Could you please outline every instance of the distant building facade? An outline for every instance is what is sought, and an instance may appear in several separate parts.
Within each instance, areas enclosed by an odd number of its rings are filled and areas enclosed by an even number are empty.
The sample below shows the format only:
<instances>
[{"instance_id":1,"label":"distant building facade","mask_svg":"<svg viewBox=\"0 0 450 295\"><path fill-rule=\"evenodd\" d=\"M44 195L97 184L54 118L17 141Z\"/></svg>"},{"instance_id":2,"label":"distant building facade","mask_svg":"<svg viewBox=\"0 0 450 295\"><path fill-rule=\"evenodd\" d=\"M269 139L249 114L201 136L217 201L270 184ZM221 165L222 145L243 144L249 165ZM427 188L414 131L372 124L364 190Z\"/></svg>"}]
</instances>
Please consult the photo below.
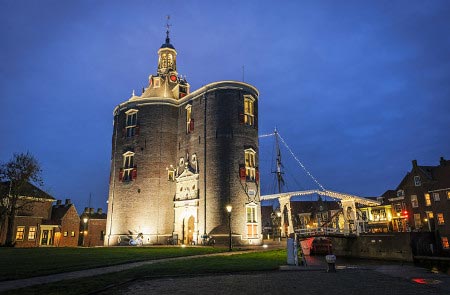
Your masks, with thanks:
<instances>
[{"instance_id":1,"label":"distant building facade","mask_svg":"<svg viewBox=\"0 0 450 295\"><path fill-rule=\"evenodd\" d=\"M232 205L231 226L233 244L259 244L261 240L261 215L259 195L258 146L258 92L256 88L243 82L223 81L208 84L191 93L188 81L177 73L177 53L167 34L166 41L158 51L158 66L156 74L150 75L148 84L140 96L134 95L114 109L114 127L112 141L111 176L108 205L105 245L110 246L118 244L122 236L136 236L142 234L144 244L163 244L170 238L185 244L198 244L207 236L212 236L220 243L228 239L228 214L224 207Z\"/></svg>"},{"instance_id":2,"label":"distant building facade","mask_svg":"<svg viewBox=\"0 0 450 295\"><path fill-rule=\"evenodd\" d=\"M407 173L400 183L395 191L388 191L383 195L385 203L392 205L393 231L427 231L434 232L436 240L436 247L435 251L450 255L450 161L441 157L439 165L435 166L423 166L418 164L416 160L412 160L412 167L411 171Z\"/></svg>"},{"instance_id":3,"label":"distant building facade","mask_svg":"<svg viewBox=\"0 0 450 295\"><path fill-rule=\"evenodd\" d=\"M94 208L86 207L83 213L81 214L79 228L80 226L80 238L79 245L87 247L101 246L105 245L104 244L106 229L106 224L107 214L103 212L102 208L98 208L96 212Z\"/></svg>"}]
</instances>

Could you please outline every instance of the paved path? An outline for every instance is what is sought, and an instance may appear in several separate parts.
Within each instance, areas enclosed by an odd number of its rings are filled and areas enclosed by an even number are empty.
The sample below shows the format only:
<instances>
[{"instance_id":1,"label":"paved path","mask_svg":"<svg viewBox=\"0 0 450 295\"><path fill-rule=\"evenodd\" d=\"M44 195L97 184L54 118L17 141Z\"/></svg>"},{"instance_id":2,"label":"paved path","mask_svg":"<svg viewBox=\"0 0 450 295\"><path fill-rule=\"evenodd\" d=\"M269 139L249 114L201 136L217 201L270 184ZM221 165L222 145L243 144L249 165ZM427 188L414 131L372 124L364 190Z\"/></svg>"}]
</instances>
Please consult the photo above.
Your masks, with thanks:
<instances>
[{"instance_id":1,"label":"paved path","mask_svg":"<svg viewBox=\"0 0 450 295\"><path fill-rule=\"evenodd\" d=\"M149 278L110 288L94 294L104 295L117 294L211 294L229 295L242 294L318 294L346 295L359 294L370 295L391 294L395 295L422 294L450 294L450 276L439 274L433 274L426 270L412 266L390 266L339 266L337 273L328 273L317 268L312 268L316 271L294 271L280 271L258 272L243 274L227 274L199 276L190 276L166 278ZM421 278L430 284L422 284L412 281L413 278Z\"/></svg>"},{"instance_id":2,"label":"paved path","mask_svg":"<svg viewBox=\"0 0 450 295\"><path fill-rule=\"evenodd\" d=\"M0 292L20 288L28 287L42 284L46 284L64 280L75 279L94 276L109 273L118 272L146 265L179 260L186 260L201 257L223 256L234 255L253 252L253 250L246 251L241 251L227 252L208 254L188 256L143 261L110 266L63 273L35 277L24 279L5 281L0 282Z\"/></svg>"}]
</instances>

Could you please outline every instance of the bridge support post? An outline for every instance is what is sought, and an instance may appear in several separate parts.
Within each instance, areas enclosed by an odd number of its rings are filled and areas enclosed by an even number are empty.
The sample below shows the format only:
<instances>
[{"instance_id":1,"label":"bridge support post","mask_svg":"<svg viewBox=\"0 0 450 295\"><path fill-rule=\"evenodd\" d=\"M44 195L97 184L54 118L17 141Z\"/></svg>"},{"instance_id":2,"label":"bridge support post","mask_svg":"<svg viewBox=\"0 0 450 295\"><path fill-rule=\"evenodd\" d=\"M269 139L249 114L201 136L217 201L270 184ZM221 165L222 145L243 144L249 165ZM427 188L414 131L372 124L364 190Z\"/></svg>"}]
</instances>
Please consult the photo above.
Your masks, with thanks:
<instances>
[{"instance_id":1,"label":"bridge support post","mask_svg":"<svg viewBox=\"0 0 450 295\"><path fill-rule=\"evenodd\" d=\"M356 208L355 201L353 200L341 200L342 208L343 208L344 226L344 234L347 235L351 233L356 233L354 234L359 235L359 227L356 220Z\"/></svg>"},{"instance_id":2,"label":"bridge support post","mask_svg":"<svg viewBox=\"0 0 450 295\"><path fill-rule=\"evenodd\" d=\"M279 199L281 214L282 212L281 219L281 234L284 238L285 237L289 236L289 234L294 232L292 219L292 215L290 201L290 196L288 197L280 197ZM288 232L286 233L285 231L284 208L286 208L288 215L288 221L287 219L288 225Z\"/></svg>"}]
</instances>

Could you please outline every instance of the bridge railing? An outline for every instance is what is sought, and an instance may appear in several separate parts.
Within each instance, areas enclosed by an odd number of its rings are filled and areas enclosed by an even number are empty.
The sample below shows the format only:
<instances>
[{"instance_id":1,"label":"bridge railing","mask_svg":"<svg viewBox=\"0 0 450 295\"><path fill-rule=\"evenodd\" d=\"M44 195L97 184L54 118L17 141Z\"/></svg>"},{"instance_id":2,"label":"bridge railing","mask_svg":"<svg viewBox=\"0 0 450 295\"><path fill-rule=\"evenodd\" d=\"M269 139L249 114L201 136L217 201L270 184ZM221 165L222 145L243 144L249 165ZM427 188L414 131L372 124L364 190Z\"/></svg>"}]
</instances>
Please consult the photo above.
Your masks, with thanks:
<instances>
[{"instance_id":1,"label":"bridge railing","mask_svg":"<svg viewBox=\"0 0 450 295\"><path fill-rule=\"evenodd\" d=\"M343 234L343 232L336 228L328 227L318 227L316 228L296 229L295 232L296 233L302 236L322 236L339 234Z\"/></svg>"}]
</instances>

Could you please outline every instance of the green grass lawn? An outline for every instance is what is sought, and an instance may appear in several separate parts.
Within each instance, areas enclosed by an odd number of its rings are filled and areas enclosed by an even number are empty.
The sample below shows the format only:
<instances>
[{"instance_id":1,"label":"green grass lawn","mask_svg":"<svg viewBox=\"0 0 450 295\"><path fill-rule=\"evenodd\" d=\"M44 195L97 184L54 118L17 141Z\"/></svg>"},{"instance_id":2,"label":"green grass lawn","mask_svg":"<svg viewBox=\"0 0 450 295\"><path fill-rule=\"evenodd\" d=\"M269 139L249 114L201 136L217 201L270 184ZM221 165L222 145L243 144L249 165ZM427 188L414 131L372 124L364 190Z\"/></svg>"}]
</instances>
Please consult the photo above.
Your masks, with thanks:
<instances>
[{"instance_id":1,"label":"green grass lawn","mask_svg":"<svg viewBox=\"0 0 450 295\"><path fill-rule=\"evenodd\" d=\"M193 258L188 260L165 262L144 266L117 273L108 274L87 278L63 281L46 285L38 286L17 290L13 290L4 294L62 294L66 295L79 294L88 294L102 289L109 286L125 283L131 280L165 276L178 276L227 273L259 271L277 270L279 266L286 263L286 250L272 250L274 251L256 252L227 256L222 256Z\"/></svg>"},{"instance_id":2,"label":"green grass lawn","mask_svg":"<svg viewBox=\"0 0 450 295\"><path fill-rule=\"evenodd\" d=\"M221 252L226 250L222 248L204 247L188 247L184 248L178 247L110 247L106 248L0 248L0 281L52 274L118 264L146 260L151 260L164 258L195 255Z\"/></svg>"}]
</instances>

